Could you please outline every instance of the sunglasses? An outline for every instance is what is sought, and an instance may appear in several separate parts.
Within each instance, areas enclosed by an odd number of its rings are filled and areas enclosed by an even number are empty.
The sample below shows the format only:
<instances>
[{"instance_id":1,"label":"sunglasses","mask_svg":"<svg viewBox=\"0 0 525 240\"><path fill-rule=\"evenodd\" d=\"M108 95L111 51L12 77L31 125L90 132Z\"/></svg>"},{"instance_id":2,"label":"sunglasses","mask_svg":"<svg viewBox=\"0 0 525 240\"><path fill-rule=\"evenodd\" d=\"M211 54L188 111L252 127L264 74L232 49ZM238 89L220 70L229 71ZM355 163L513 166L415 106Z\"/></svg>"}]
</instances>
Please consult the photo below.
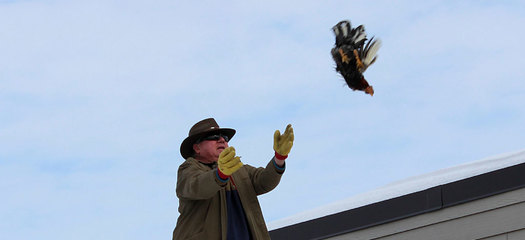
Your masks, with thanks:
<instances>
[{"instance_id":1,"label":"sunglasses","mask_svg":"<svg viewBox=\"0 0 525 240\"><path fill-rule=\"evenodd\" d=\"M218 141L221 137L227 142L229 142L229 137L225 135L221 134L213 134L215 135L211 135L204 137L203 137L196 141L197 144L204 141Z\"/></svg>"}]
</instances>

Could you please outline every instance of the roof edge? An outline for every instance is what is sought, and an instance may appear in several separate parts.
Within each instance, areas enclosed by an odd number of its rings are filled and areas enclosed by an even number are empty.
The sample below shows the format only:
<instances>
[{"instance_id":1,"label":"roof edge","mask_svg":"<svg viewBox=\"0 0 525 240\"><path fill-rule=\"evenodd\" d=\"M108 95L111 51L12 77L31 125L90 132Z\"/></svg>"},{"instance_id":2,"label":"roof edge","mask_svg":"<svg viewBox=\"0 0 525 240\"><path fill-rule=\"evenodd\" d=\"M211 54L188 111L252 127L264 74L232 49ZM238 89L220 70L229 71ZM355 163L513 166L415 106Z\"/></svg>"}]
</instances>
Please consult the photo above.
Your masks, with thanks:
<instances>
[{"instance_id":1,"label":"roof edge","mask_svg":"<svg viewBox=\"0 0 525 240\"><path fill-rule=\"evenodd\" d=\"M302 222L280 228L270 231L270 235L272 239L289 239L292 235L294 239L316 239L329 237L351 232L378 225L445 208L468 202L525 187L525 180L522 176L525 171L525 163L515 165L486 173L449 183L375 203Z\"/></svg>"}]
</instances>

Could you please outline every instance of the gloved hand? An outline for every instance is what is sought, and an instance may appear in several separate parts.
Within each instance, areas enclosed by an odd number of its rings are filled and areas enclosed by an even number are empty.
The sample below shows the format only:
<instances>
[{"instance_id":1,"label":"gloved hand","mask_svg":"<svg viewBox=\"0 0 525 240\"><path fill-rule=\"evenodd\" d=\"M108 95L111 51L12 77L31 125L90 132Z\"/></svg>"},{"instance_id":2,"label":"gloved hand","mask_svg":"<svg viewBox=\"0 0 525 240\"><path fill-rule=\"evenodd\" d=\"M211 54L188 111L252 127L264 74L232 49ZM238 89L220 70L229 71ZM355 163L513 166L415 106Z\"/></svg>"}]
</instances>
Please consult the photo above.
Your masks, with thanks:
<instances>
[{"instance_id":1,"label":"gloved hand","mask_svg":"<svg viewBox=\"0 0 525 240\"><path fill-rule=\"evenodd\" d=\"M293 145L294 137L293 129L291 125L292 124L288 124L284 133L281 135L279 130L276 130L274 134L274 149L276 154L275 156L280 160L285 160L288 155Z\"/></svg>"},{"instance_id":2,"label":"gloved hand","mask_svg":"<svg viewBox=\"0 0 525 240\"><path fill-rule=\"evenodd\" d=\"M218 162L218 166L219 174L221 177L226 178L230 176L239 169L243 166L243 164L240 160L240 156L235 156L235 148L230 146L222 151L219 156ZM221 175L222 172L222 177Z\"/></svg>"}]
</instances>

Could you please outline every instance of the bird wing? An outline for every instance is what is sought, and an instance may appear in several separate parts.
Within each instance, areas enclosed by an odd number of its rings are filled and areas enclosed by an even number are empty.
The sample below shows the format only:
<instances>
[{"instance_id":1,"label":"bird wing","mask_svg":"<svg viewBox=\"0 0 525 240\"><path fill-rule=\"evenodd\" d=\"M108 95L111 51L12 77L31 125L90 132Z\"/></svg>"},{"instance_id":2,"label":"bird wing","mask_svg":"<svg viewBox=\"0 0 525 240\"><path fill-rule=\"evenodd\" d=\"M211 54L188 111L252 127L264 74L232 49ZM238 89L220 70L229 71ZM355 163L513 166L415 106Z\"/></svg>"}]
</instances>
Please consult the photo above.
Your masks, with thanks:
<instances>
[{"instance_id":1,"label":"bird wing","mask_svg":"<svg viewBox=\"0 0 525 240\"><path fill-rule=\"evenodd\" d=\"M377 53L379 49L381 46L381 40L377 39L375 41L373 36L367 43L364 47L361 46L359 53L361 60L363 64L363 68L359 70L363 73L371 64L372 64L376 61L377 57Z\"/></svg>"}]
</instances>

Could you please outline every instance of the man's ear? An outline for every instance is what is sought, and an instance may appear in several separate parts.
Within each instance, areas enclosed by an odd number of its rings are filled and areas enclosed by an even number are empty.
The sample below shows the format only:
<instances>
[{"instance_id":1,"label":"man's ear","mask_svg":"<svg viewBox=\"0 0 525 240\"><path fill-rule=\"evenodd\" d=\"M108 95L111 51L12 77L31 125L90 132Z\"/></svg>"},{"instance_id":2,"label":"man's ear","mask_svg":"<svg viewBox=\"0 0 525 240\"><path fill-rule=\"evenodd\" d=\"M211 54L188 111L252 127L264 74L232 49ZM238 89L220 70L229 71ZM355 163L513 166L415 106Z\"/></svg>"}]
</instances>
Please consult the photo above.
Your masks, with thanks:
<instances>
[{"instance_id":1,"label":"man's ear","mask_svg":"<svg viewBox=\"0 0 525 240\"><path fill-rule=\"evenodd\" d=\"M193 149L194 153L198 154L200 151L197 150L201 150L200 149L198 144L193 144Z\"/></svg>"}]
</instances>

